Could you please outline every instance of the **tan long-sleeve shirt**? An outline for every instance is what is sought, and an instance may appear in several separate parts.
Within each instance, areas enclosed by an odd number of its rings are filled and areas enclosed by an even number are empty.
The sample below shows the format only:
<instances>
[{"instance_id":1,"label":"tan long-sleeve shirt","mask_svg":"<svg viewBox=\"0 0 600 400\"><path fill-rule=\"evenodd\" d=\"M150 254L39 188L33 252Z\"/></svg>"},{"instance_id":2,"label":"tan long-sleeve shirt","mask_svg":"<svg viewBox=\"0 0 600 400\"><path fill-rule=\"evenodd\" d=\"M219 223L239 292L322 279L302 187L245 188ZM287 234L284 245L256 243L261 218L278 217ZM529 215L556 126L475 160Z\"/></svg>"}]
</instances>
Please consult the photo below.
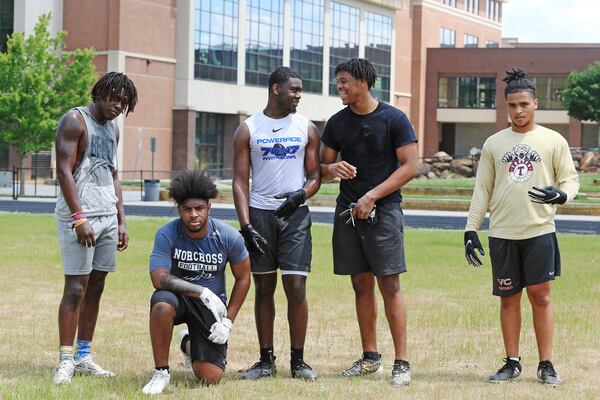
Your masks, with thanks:
<instances>
[{"instance_id":1,"label":"tan long-sleeve shirt","mask_svg":"<svg viewBox=\"0 0 600 400\"><path fill-rule=\"evenodd\" d=\"M526 133L516 133L509 127L489 137L484 144L477 172L476 182L466 225L465 232L478 230L489 207L490 225L489 233L491 237L515 240L525 239L555 232L554 218L557 206L533 203L527 193L533 187L555 186L566 192L568 202L575 197L579 189L579 180L567 142L559 133L538 125L535 129Z\"/></svg>"}]
</instances>

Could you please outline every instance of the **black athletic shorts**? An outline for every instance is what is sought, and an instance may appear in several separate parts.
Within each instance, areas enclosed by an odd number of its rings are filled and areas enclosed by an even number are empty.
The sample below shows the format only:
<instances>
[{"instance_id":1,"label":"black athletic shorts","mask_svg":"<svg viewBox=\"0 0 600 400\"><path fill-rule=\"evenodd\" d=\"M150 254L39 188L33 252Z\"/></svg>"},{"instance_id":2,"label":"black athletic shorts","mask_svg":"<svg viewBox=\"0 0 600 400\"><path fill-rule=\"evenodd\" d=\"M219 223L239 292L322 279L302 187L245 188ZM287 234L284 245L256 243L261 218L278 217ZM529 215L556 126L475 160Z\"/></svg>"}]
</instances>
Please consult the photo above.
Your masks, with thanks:
<instances>
[{"instance_id":1,"label":"black athletic shorts","mask_svg":"<svg viewBox=\"0 0 600 400\"><path fill-rule=\"evenodd\" d=\"M250 253L252 273L274 273L279 267L283 272L298 272L305 276L310 271L312 255L311 222L310 212L307 206L300 206L288 220L275 217L274 210L264 210L250 207L250 221L254 228L265 238L268 243L262 256Z\"/></svg>"},{"instance_id":2,"label":"black athletic shorts","mask_svg":"<svg viewBox=\"0 0 600 400\"><path fill-rule=\"evenodd\" d=\"M198 299L180 295L169 291L160 290L156 290L151 297L151 308L156 304L160 302L164 302L169 304L175 308L176 314L173 323L175 325L186 323L188 327L191 347L191 357L192 361L198 360L212 363L224 369L226 365L227 347L227 343L222 345L211 342L208 338L212 324L216 321L211 311Z\"/></svg>"},{"instance_id":3,"label":"black athletic shorts","mask_svg":"<svg viewBox=\"0 0 600 400\"><path fill-rule=\"evenodd\" d=\"M560 254L555 232L539 236L521 240L504 239L489 237L489 245L493 279L493 294L497 296L510 296L519 292L525 287L538 284L554 279L561 274Z\"/></svg>"},{"instance_id":4,"label":"black athletic shorts","mask_svg":"<svg viewBox=\"0 0 600 400\"><path fill-rule=\"evenodd\" d=\"M336 206L332 241L334 265L334 273L340 275L352 275L371 271L376 276L386 276L406 272L406 265L403 241L403 215L399 202L389 202L376 206L376 223L372 224L364 220L354 219L355 225L346 223L348 217L339 215L347 209L339 205Z\"/></svg>"}]
</instances>

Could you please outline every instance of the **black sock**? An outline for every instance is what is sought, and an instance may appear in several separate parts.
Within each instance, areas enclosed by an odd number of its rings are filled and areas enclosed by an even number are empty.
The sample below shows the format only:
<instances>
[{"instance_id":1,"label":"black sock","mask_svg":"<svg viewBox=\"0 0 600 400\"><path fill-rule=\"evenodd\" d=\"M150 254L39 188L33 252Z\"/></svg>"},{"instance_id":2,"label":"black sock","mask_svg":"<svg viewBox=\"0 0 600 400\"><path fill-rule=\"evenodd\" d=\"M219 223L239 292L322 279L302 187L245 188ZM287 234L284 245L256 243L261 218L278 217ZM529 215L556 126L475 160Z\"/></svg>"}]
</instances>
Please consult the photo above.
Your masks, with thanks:
<instances>
[{"instance_id":1,"label":"black sock","mask_svg":"<svg viewBox=\"0 0 600 400\"><path fill-rule=\"evenodd\" d=\"M273 345L269 347L260 349L260 361L265 363L272 364L272 363L274 359L274 352Z\"/></svg>"},{"instance_id":2,"label":"black sock","mask_svg":"<svg viewBox=\"0 0 600 400\"><path fill-rule=\"evenodd\" d=\"M167 370L168 373L169 371L169 366L167 365L165 366L158 366L154 368L157 370Z\"/></svg>"},{"instance_id":3,"label":"black sock","mask_svg":"<svg viewBox=\"0 0 600 400\"><path fill-rule=\"evenodd\" d=\"M187 344L190 341L190 337L188 333L187 335L183 336L185 337L181 340L180 347L181 351L187 354L186 348Z\"/></svg>"},{"instance_id":4,"label":"black sock","mask_svg":"<svg viewBox=\"0 0 600 400\"><path fill-rule=\"evenodd\" d=\"M363 359L367 360L376 361L380 361L381 357L381 354L377 352L364 352L363 355Z\"/></svg>"},{"instance_id":5,"label":"black sock","mask_svg":"<svg viewBox=\"0 0 600 400\"><path fill-rule=\"evenodd\" d=\"M293 347L291 347L291 363L292 367L293 367L299 364L303 359L303 348L299 349L297 349Z\"/></svg>"},{"instance_id":6,"label":"black sock","mask_svg":"<svg viewBox=\"0 0 600 400\"><path fill-rule=\"evenodd\" d=\"M394 361L394 365L405 364L410 365L408 361L399 359L397 359Z\"/></svg>"}]
</instances>

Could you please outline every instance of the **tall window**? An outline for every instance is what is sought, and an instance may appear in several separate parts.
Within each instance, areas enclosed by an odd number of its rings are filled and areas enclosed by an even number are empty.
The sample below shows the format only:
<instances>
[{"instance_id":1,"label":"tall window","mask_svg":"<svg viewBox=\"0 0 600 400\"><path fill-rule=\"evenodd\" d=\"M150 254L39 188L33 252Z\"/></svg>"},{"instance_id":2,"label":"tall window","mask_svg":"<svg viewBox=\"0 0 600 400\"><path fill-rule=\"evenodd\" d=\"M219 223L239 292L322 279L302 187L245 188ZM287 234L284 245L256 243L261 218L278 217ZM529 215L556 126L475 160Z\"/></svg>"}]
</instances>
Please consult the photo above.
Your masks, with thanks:
<instances>
[{"instance_id":1,"label":"tall window","mask_svg":"<svg viewBox=\"0 0 600 400\"><path fill-rule=\"evenodd\" d=\"M538 99L540 109L556 110L557 109L566 109L562 104L562 92L566 85L566 76L538 76L530 78L536 85L536 95Z\"/></svg>"},{"instance_id":2,"label":"tall window","mask_svg":"<svg viewBox=\"0 0 600 400\"><path fill-rule=\"evenodd\" d=\"M453 30L446 28L441 27L443 28L440 28L440 47L455 47L456 41L456 32Z\"/></svg>"},{"instance_id":3,"label":"tall window","mask_svg":"<svg viewBox=\"0 0 600 400\"><path fill-rule=\"evenodd\" d=\"M478 14L479 2L479 0L465 0L464 5L465 3L465 11L475 14Z\"/></svg>"},{"instance_id":4,"label":"tall window","mask_svg":"<svg viewBox=\"0 0 600 400\"><path fill-rule=\"evenodd\" d=\"M453 7L456 7L456 0L442 0L443 4Z\"/></svg>"},{"instance_id":5,"label":"tall window","mask_svg":"<svg viewBox=\"0 0 600 400\"><path fill-rule=\"evenodd\" d=\"M0 0L0 52L4 52L7 50L6 45L7 40L7 36L13 34L13 24L14 4L14 0Z\"/></svg>"},{"instance_id":6,"label":"tall window","mask_svg":"<svg viewBox=\"0 0 600 400\"><path fill-rule=\"evenodd\" d=\"M479 37L468 34L465 34L464 37L464 47L469 48L474 48L478 47L478 38Z\"/></svg>"},{"instance_id":7,"label":"tall window","mask_svg":"<svg viewBox=\"0 0 600 400\"><path fill-rule=\"evenodd\" d=\"M491 109L495 108L496 82L495 78L489 77L477 77L464 76L460 77L440 77L438 83L438 108L470 108Z\"/></svg>"},{"instance_id":8,"label":"tall window","mask_svg":"<svg viewBox=\"0 0 600 400\"><path fill-rule=\"evenodd\" d=\"M501 21L501 2L497 0L486 0L486 17L489 19L499 22Z\"/></svg>"},{"instance_id":9,"label":"tall window","mask_svg":"<svg viewBox=\"0 0 600 400\"><path fill-rule=\"evenodd\" d=\"M268 79L270 74L274 69L283 64L283 22L284 0L247 0L247 26L246 49L246 74L245 78L246 84L264 86L268 86Z\"/></svg>"},{"instance_id":10,"label":"tall window","mask_svg":"<svg viewBox=\"0 0 600 400\"><path fill-rule=\"evenodd\" d=\"M206 169L219 170L223 168L223 146L224 124L224 115L212 113L196 113L196 133L195 142L196 164L196 169ZM219 175L220 171L211 171L211 175Z\"/></svg>"},{"instance_id":11,"label":"tall window","mask_svg":"<svg viewBox=\"0 0 600 400\"><path fill-rule=\"evenodd\" d=\"M391 44L392 18L390 17L370 12L365 12L366 32L366 36L365 57L370 60L375 68L378 77L371 91L374 97L385 102L389 102L390 96L391 58Z\"/></svg>"},{"instance_id":12,"label":"tall window","mask_svg":"<svg viewBox=\"0 0 600 400\"><path fill-rule=\"evenodd\" d=\"M293 0L292 5L291 51L290 58L291 67L301 75L303 86L303 92L322 93L323 46L324 40L323 27L324 15L324 4L323 0Z\"/></svg>"},{"instance_id":13,"label":"tall window","mask_svg":"<svg viewBox=\"0 0 600 400\"><path fill-rule=\"evenodd\" d=\"M335 68L338 63L353 57L358 57L359 53L359 9L335 2L330 2L331 20L331 32L330 55L330 76L329 95L337 95Z\"/></svg>"},{"instance_id":14,"label":"tall window","mask_svg":"<svg viewBox=\"0 0 600 400\"><path fill-rule=\"evenodd\" d=\"M237 81L238 5L238 0L195 0L195 38L194 42L195 64L194 75L196 79L204 79L231 82Z\"/></svg>"}]
</instances>

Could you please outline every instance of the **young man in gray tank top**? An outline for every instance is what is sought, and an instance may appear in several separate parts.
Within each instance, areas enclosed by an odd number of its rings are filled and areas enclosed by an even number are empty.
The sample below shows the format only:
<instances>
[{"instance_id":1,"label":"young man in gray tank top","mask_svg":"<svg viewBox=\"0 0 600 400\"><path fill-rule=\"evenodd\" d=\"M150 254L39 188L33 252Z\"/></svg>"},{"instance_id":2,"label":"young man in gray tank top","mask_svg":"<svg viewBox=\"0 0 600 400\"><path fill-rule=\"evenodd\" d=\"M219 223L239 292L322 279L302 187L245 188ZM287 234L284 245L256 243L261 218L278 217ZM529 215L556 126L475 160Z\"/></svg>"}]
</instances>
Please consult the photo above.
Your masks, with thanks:
<instances>
[{"instance_id":1,"label":"young man in gray tank top","mask_svg":"<svg viewBox=\"0 0 600 400\"><path fill-rule=\"evenodd\" d=\"M301 96L302 84L300 76L290 68L281 67L273 71L269 80L269 96L266 108L247 119L236 131L234 137L234 178L233 182L234 200L242 233L247 247L250 251L251 265L256 290L255 303L255 314L261 359L244 373L244 379L256 379L274 375L276 371L273 344L273 332L275 313L274 294L277 281L277 268L281 269L282 280L288 303L288 315L291 343L291 372L293 377L308 380L315 380L319 375L302 360L308 319L308 309L305 292L307 275L310 269L312 247L310 230L311 224L310 215L305 201L316 193L320 187L319 144L319 134L316 126L305 117L295 112ZM252 188L249 187L250 170L252 170Z\"/></svg>"},{"instance_id":2,"label":"young man in gray tank top","mask_svg":"<svg viewBox=\"0 0 600 400\"><path fill-rule=\"evenodd\" d=\"M93 102L89 106L73 108L60 119L56 139L56 155L57 177L61 190L58 197L55 212L65 280L63 296L59 308L59 363L54 371L53 380L56 384L69 384L75 372L113 378L115 374L100 367L92 360L91 343L98 315L99 305L107 273L116 270L116 251L124 251L128 244L128 236L123 208L121 188L117 172L116 153L119 136L118 126L112 121L121 114L128 114L133 111L137 102L137 91L132 81L123 73L109 72L96 83L91 92ZM77 351L73 355L73 343L77 331Z\"/></svg>"}]
</instances>

